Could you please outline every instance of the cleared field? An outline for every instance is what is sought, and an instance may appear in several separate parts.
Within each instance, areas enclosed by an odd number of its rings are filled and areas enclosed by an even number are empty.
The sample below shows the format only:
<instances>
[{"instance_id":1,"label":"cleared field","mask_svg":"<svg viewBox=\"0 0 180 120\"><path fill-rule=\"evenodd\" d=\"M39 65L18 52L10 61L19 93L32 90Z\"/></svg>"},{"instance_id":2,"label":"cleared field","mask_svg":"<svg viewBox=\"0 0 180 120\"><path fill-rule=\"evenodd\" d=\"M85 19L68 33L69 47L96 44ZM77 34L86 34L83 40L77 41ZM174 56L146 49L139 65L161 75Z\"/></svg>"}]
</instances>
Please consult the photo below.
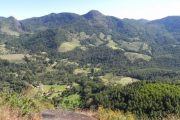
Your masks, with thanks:
<instances>
[{"instance_id":1,"label":"cleared field","mask_svg":"<svg viewBox=\"0 0 180 120\"><path fill-rule=\"evenodd\" d=\"M111 48L115 50L117 49L121 49L117 46L119 45L112 40L109 40L107 45L106 46Z\"/></svg>"},{"instance_id":2,"label":"cleared field","mask_svg":"<svg viewBox=\"0 0 180 120\"><path fill-rule=\"evenodd\" d=\"M73 74L78 75L78 74L82 74L87 75L89 72L90 74L90 69L88 69L78 68L74 70Z\"/></svg>"},{"instance_id":3,"label":"cleared field","mask_svg":"<svg viewBox=\"0 0 180 120\"><path fill-rule=\"evenodd\" d=\"M67 86L68 85L41 85L37 87L32 86L28 88L30 89L27 89L25 92L25 93L27 96L32 97L37 95L38 94L42 94L46 96L48 96L48 98L53 98L51 97L57 96L57 95L65 90L66 90Z\"/></svg>"},{"instance_id":4,"label":"cleared field","mask_svg":"<svg viewBox=\"0 0 180 120\"><path fill-rule=\"evenodd\" d=\"M125 85L135 82L140 81L138 80L130 77L118 76L112 74L112 73L108 73L103 76L100 76L100 78L107 86L109 83L114 84L120 84L124 86Z\"/></svg>"},{"instance_id":5,"label":"cleared field","mask_svg":"<svg viewBox=\"0 0 180 120\"><path fill-rule=\"evenodd\" d=\"M74 50L76 47L80 47L81 45L80 46L80 41L76 39L71 40L73 41L67 42L62 43L58 49L59 52L66 52Z\"/></svg>"},{"instance_id":6,"label":"cleared field","mask_svg":"<svg viewBox=\"0 0 180 120\"><path fill-rule=\"evenodd\" d=\"M78 68L74 70L73 74L78 75L78 74L82 74L87 75L89 73L91 73L91 68ZM95 73L96 72L97 72L101 70L100 68L93 68Z\"/></svg>"},{"instance_id":7,"label":"cleared field","mask_svg":"<svg viewBox=\"0 0 180 120\"><path fill-rule=\"evenodd\" d=\"M73 65L78 66L80 65L76 62L70 61L67 59L63 59L59 61L61 62L65 65Z\"/></svg>"},{"instance_id":8,"label":"cleared field","mask_svg":"<svg viewBox=\"0 0 180 120\"><path fill-rule=\"evenodd\" d=\"M0 55L0 59L6 60L14 62L15 61L22 61L24 59L25 55L23 54L9 54L5 55Z\"/></svg>"},{"instance_id":9,"label":"cleared field","mask_svg":"<svg viewBox=\"0 0 180 120\"><path fill-rule=\"evenodd\" d=\"M55 91L53 92L64 91L66 89L67 85L43 85L43 92L47 93L48 92L51 90Z\"/></svg>"},{"instance_id":10,"label":"cleared field","mask_svg":"<svg viewBox=\"0 0 180 120\"><path fill-rule=\"evenodd\" d=\"M68 85L42 85L42 91L46 97L47 95L49 99L50 97L50 99L56 96L58 96L58 94L60 94L64 91L66 90L67 86Z\"/></svg>"},{"instance_id":11,"label":"cleared field","mask_svg":"<svg viewBox=\"0 0 180 120\"><path fill-rule=\"evenodd\" d=\"M151 49L148 44L147 44L143 42L127 42L123 41L119 44L121 44L120 47L126 50L128 50L136 52L142 51L140 50L146 51L151 53Z\"/></svg>"},{"instance_id":12,"label":"cleared field","mask_svg":"<svg viewBox=\"0 0 180 120\"><path fill-rule=\"evenodd\" d=\"M124 53L127 58L131 61L134 62L136 60L141 59L146 61L150 61L151 60L151 56L146 55L137 53L130 52L126 52Z\"/></svg>"}]
</instances>

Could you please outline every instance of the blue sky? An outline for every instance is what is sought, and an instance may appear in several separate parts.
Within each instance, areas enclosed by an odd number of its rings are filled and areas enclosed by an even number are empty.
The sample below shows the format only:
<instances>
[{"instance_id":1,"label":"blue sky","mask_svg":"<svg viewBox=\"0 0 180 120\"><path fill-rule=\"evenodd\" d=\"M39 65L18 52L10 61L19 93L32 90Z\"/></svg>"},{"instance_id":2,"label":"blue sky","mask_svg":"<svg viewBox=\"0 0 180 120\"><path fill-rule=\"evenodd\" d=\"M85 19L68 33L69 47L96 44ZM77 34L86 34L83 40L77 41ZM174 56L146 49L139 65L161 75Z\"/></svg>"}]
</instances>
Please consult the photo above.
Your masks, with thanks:
<instances>
[{"instance_id":1,"label":"blue sky","mask_svg":"<svg viewBox=\"0 0 180 120\"><path fill-rule=\"evenodd\" d=\"M50 13L71 12L80 14L84 14L93 9L94 10L98 10L104 14L106 15L110 15L115 16L121 18L131 18L138 19L143 18L151 20L173 15L180 15L180 0L0 0L0 16L8 17L9 16L13 16L17 18L18 19L23 19L32 17L36 17L46 15Z\"/></svg>"}]
</instances>

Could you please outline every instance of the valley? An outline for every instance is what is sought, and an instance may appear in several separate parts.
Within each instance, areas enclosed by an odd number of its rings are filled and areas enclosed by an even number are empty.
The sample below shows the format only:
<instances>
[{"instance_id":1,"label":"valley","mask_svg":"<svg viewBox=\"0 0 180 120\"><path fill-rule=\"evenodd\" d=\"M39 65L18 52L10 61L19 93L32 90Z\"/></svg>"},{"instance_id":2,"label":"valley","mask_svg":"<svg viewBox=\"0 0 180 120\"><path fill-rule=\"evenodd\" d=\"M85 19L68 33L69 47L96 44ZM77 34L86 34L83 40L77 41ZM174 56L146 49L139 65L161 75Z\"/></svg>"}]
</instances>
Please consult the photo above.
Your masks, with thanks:
<instances>
[{"instance_id":1,"label":"valley","mask_svg":"<svg viewBox=\"0 0 180 120\"><path fill-rule=\"evenodd\" d=\"M83 15L72 13L54 13L40 17L35 17L22 20L17 20L13 17L0 17L0 110L1 112L6 107L7 116L19 117L18 120L26 120L30 119L37 120L41 120L43 116L47 117L53 113L56 119L59 113L63 119L71 119L75 116L78 120L80 116L88 119L107 120L144 120L149 119L178 120L180 115L180 35L179 16L171 16L156 20L150 21L146 20L124 19L120 19L116 17L104 15L95 9ZM4 113L0 119L5 119ZM64 118L61 114L65 114Z\"/></svg>"}]
</instances>

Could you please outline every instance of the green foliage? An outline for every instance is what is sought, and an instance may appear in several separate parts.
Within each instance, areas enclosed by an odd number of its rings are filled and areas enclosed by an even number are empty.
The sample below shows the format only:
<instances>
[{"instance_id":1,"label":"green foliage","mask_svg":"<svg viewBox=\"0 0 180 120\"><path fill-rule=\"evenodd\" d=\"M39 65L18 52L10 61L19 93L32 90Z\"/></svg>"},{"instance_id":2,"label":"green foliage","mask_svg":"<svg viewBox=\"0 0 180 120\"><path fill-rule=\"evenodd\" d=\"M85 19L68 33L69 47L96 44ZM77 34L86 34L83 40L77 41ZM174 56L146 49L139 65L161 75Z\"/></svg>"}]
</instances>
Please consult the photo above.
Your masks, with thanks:
<instances>
[{"instance_id":1,"label":"green foliage","mask_svg":"<svg viewBox=\"0 0 180 120\"><path fill-rule=\"evenodd\" d=\"M121 90L119 91L118 89L114 89L115 91L111 93L109 97L111 102L110 101L111 108L118 109L126 111L131 111L135 113L140 116L143 116L144 113L150 117L156 118L161 117L167 117L167 115L172 114L179 115L180 111L180 105L179 107L180 100L179 102L180 98L179 99L180 94L179 92L180 86L178 85L174 85L163 83L145 83L147 84L139 83L134 83L131 85L127 86ZM106 104L103 105L107 106Z\"/></svg>"},{"instance_id":2,"label":"green foliage","mask_svg":"<svg viewBox=\"0 0 180 120\"><path fill-rule=\"evenodd\" d=\"M76 92L80 94L82 102L81 106L84 108L88 108L95 109L101 106L108 108L110 108L116 110L122 110L126 112L130 111L131 112L135 113L140 118L145 116L156 119L167 117L168 115L172 115L179 116L180 114L180 105L179 107L180 99L180 87L178 83L158 82L138 82L134 83L124 86L123 87L118 85L114 86L108 85L109 86L104 86L100 81L96 80L92 81L84 80L78 82L80 86L80 88L75 88L71 90L69 90L68 94L74 94L74 92Z\"/></svg>"},{"instance_id":3,"label":"green foliage","mask_svg":"<svg viewBox=\"0 0 180 120\"><path fill-rule=\"evenodd\" d=\"M75 109L79 108L81 103L80 96L78 94L75 94L67 96L62 97L62 98L57 106L57 107L65 109Z\"/></svg>"},{"instance_id":4,"label":"green foliage","mask_svg":"<svg viewBox=\"0 0 180 120\"><path fill-rule=\"evenodd\" d=\"M40 109L37 105L33 99L29 98L26 97L16 93L1 93L0 95L1 99L5 100L4 101L4 102L0 104L7 104L11 106L12 108L16 108L16 109L20 110L20 111L23 116L26 115L27 115L27 116L40 111Z\"/></svg>"}]
</instances>

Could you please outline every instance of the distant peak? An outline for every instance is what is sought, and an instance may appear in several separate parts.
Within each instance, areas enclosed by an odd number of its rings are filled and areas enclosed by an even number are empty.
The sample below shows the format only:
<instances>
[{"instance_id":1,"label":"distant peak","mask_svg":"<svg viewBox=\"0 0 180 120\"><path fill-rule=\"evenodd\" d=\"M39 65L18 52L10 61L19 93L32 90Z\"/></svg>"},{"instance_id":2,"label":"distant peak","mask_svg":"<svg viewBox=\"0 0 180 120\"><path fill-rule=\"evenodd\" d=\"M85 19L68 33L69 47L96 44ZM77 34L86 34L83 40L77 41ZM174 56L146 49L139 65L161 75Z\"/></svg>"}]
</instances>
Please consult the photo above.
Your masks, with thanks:
<instances>
[{"instance_id":1,"label":"distant peak","mask_svg":"<svg viewBox=\"0 0 180 120\"><path fill-rule=\"evenodd\" d=\"M56 15L56 13L51 13L48 15Z\"/></svg>"},{"instance_id":2,"label":"distant peak","mask_svg":"<svg viewBox=\"0 0 180 120\"><path fill-rule=\"evenodd\" d=\"M96 10L92 10L90 11L84 15L83 14L84 17L89 19L93 18L100 17L104 16L102 13Z\"/></svg>"},{"instance_id":3,"label":"distant peak","mask_svg":"<svg viewBox=\"0 0 180 120\"><path fill-rule=\"evenodd\" d=\"M13 16L9 16L8 19L12 19L15 20L15 19Z\"/></svg>"},{"instance_id":4,"label":"distant peak","mask_svg":"<svg viewBox=\"0 0 180 120\"><path fill-rule=\"evenodd\" d=\"M87 14L100 15L104 15L102 13L97 10L92 10L87 13Z\"/></svg>"}]
</instances>

